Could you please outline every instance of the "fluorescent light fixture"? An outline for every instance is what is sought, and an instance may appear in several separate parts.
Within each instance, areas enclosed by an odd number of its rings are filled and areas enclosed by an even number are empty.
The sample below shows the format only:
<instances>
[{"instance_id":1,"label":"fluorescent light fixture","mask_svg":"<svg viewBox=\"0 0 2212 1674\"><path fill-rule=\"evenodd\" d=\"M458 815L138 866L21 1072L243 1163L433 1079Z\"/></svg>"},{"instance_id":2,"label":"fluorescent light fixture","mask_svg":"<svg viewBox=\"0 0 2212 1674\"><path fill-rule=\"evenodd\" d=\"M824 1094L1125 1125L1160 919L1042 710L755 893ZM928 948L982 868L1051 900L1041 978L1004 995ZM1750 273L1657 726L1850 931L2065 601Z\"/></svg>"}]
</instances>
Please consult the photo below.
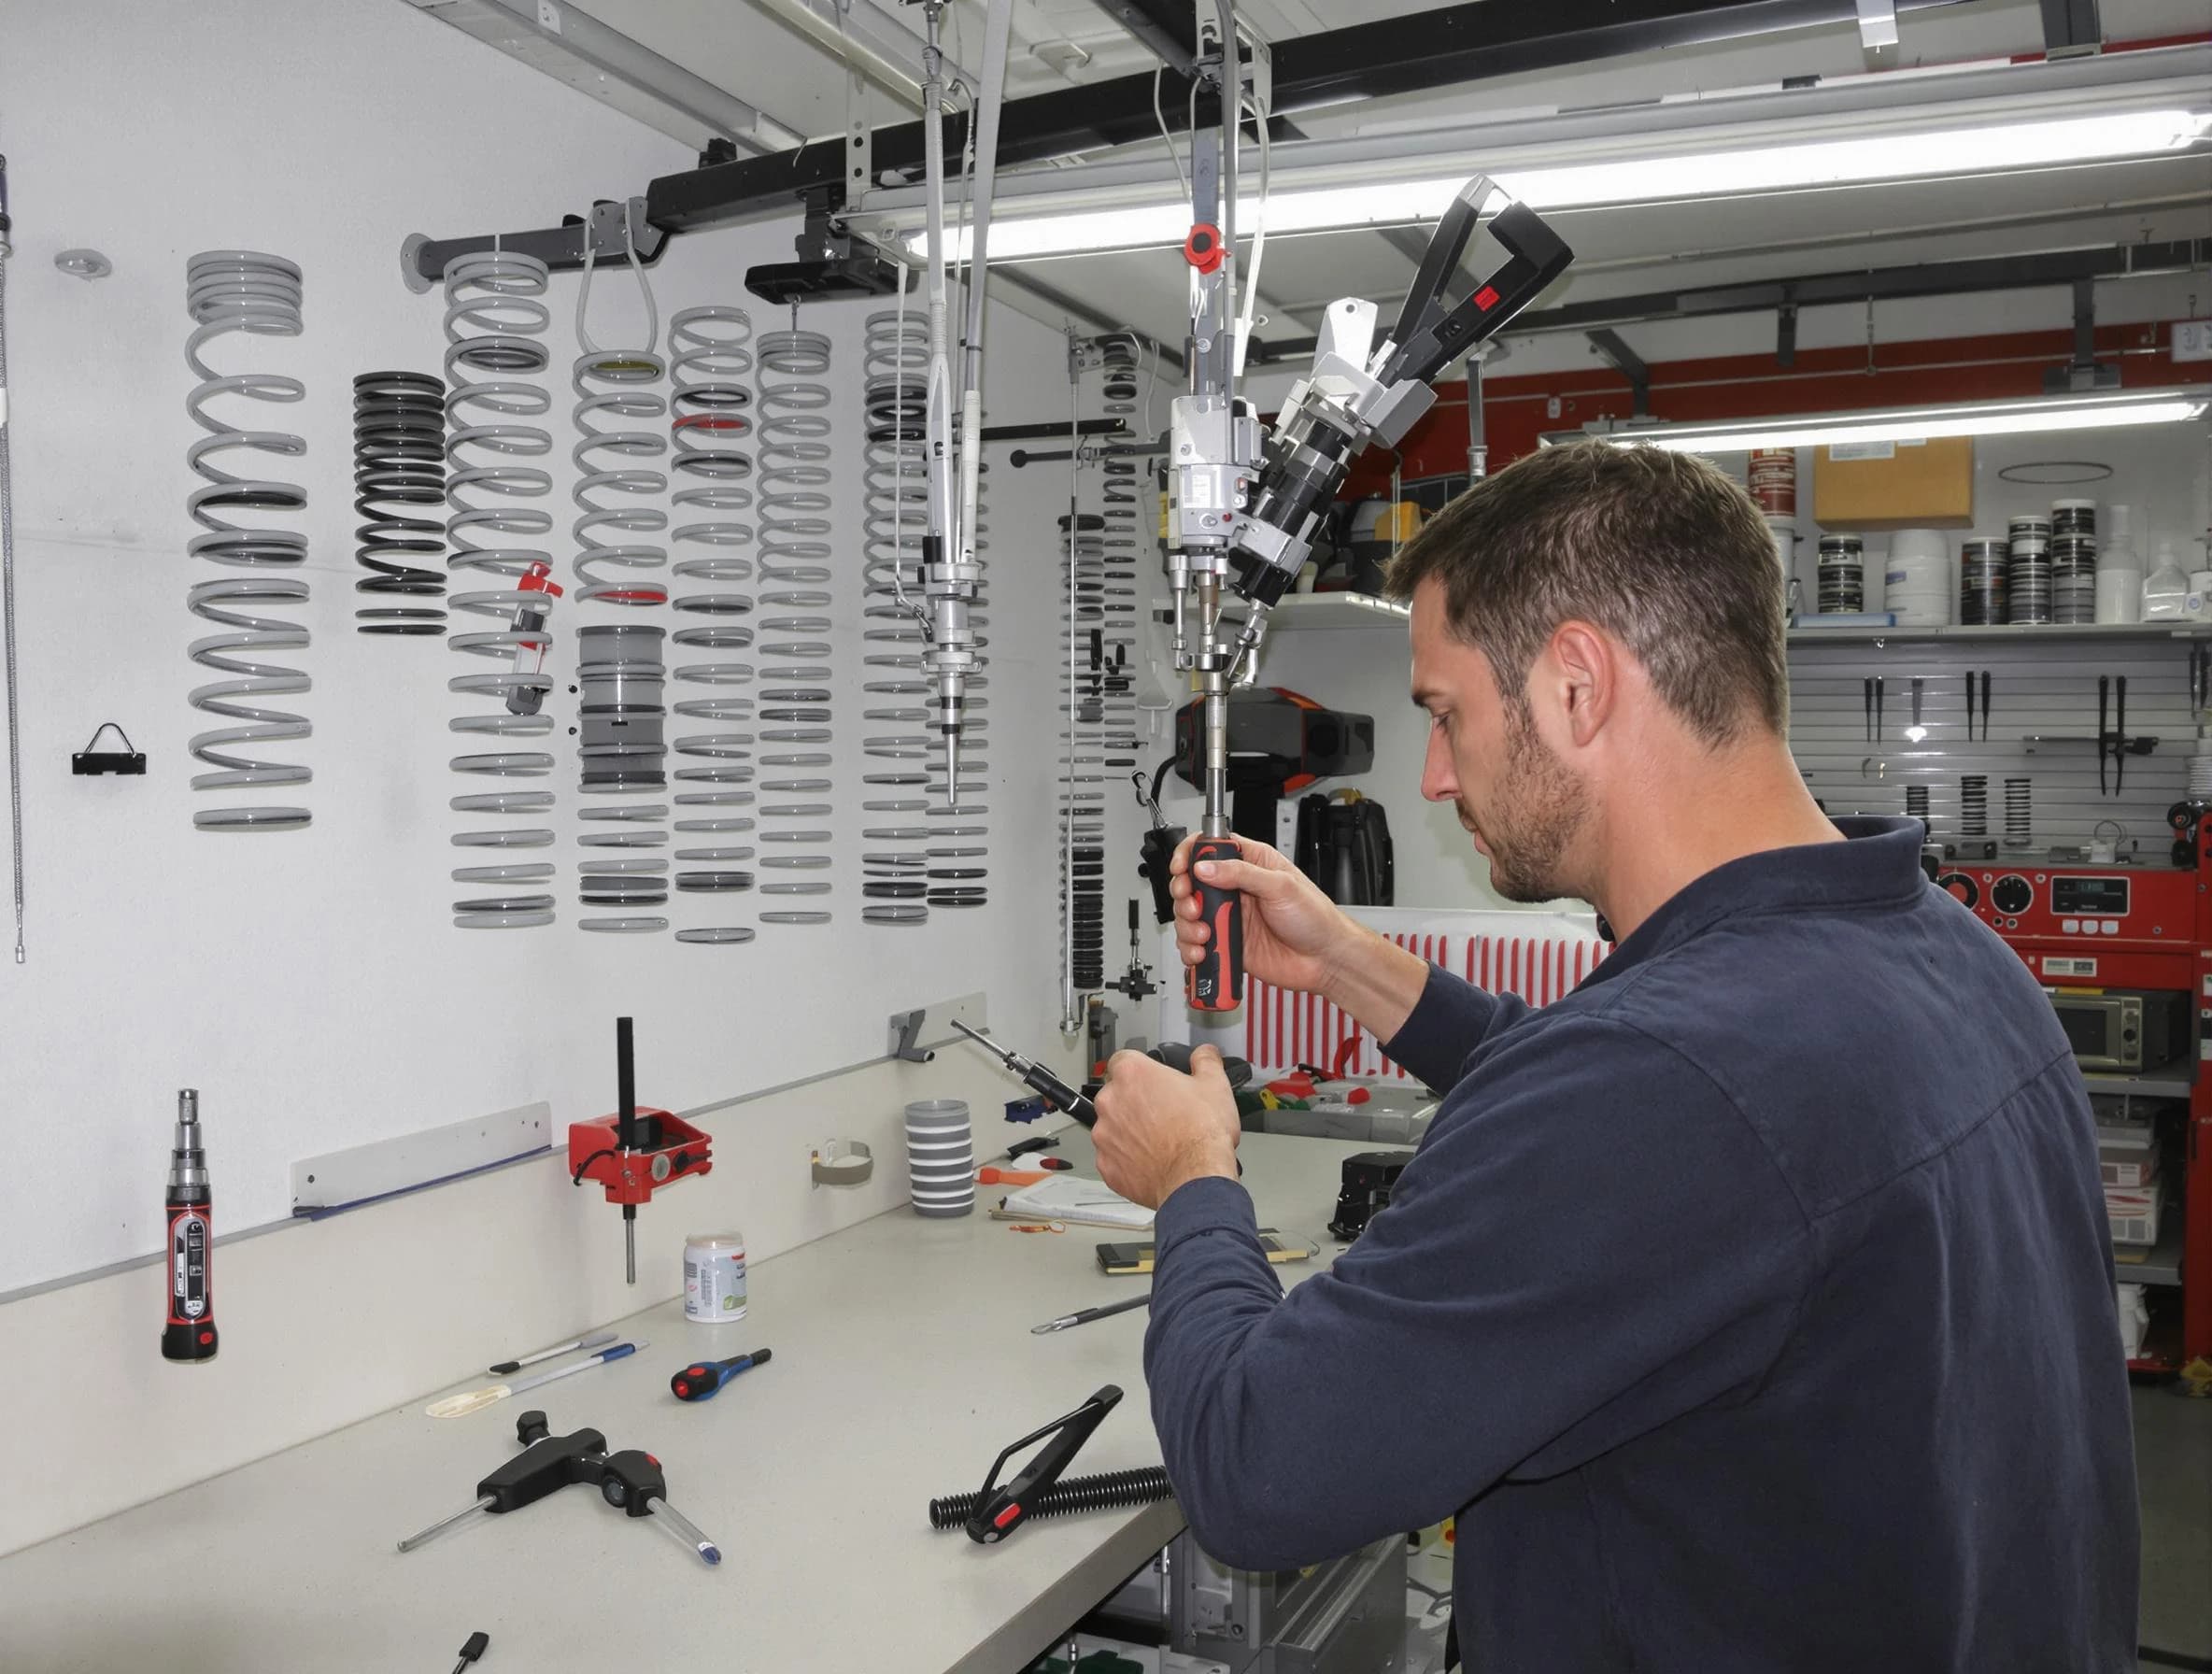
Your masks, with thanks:
<instances>
[{"instance_id":1,"label":"fluorescent light fixture","mask_svg":"<svg viewBox=\"0 0 2212 1674\"><path fill-rule=\"evenodd\" d=\"M1780 145L1496 172L1498 186L1538 211L1848 186L1920 177L1982 175L2159 155L2186 149L2212 132L2212 113L2169 108L1854 136L1802 145ZM1169 195L1157 202L1023 216L1016 201L1003 201L994 214L990 235L993 257L1018 260L1090 251L1180 246L1188 229L1189 206ZM1270 235L1434 220L1472 171L1459 169L1414 177L1300 189L1279 184L1265 205L1265 223ZM1253 225L1262 207L1255 197L1239 203L1239 226ZM904 241L918 253L924 235L914 232ZM962 234L955 260L967 259L967 237Z\"/></svg>"},{"instance_id":2,"label":"fluorescent light fixture","mask_svg":"<svg viewBox=\"0 0 2212 1674\"><path fill-rule=\"evenodd\" d=\"M1939 437L2009 434L2115 428L2196 420L2212 409L2212 388L2184 388L2030 398L2019 400L1815 416L1796 416L1714 424L1646 423L1590 433L1551 433L1540 438L1545 447L1594 437L1620 447L1646 446L1675 452L1726 454L1758 449L1863 443L1912 442Z\"/></svg>"}]
</instances>

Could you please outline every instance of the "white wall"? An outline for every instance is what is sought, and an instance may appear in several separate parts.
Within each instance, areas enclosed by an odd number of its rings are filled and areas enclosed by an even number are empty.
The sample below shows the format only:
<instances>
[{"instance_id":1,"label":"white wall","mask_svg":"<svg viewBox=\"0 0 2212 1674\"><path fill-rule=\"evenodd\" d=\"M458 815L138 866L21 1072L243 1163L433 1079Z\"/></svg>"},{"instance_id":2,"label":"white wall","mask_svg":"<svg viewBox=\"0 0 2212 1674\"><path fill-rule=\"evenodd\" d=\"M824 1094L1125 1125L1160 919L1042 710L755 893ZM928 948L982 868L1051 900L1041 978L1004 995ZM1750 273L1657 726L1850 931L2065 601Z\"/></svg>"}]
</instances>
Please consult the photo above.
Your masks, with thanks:
<instances>
[{"instance_id":1,"label":"white wall","mask_svg":"<svg viewBox=\"0 0 2212 1674\"><path fill-rule=\"evenodd\" d=\"M859 925L859 304L810 305L803 321L836 337L840 586L838 922L724 949L576 930L574 770L557 772L560 922L550 929L474 935L451 928L448 677L461 660L436 641L366 640L353 633L350 377L369 368L439 366L441 300L402 287L400 240L543 225L689 162L682 148L392 0L0 1L0 149L9 157L16 230L9 290L29 963L0 962L0 1118L14 1156L0 1189L0 1291L156 1249L175 1089L202 1089L221 1231L283 1217L292 1158L546 1098L559 1123L612 1106L611 1017L638 1016L641 1095L681 1109L877 1056L890 1009L987 986L995 1025L1042 1048L1053 1041L1052 946L1019 933L1052 912L1050 870L1007 859L1050 852L1051 665L1056 570L1027 559L1015 532L1048 530L1055 488L1038 473L993 474L991 905L907 932ZM205 631L184 595L210 566L189 563L185 257L226 245L277 251L305 268L305 337L220 346L225 363L301 376L308 399L276 413L307 436L312 644L306 831L225 838L191 828L188 642ZM786 322L742 287L749 262L789 259L790 222L677 239L652 277L663 316L690 302L741 303L763 331ZM994 325L994 422L1063 411L1056 336L1008 315ZM568 316L577 279L555 278L555 550L565 573ZM109 717L150 758L147 778L72 778L67 759ZM116 272L94 284L59 275L51 256L73 244L104 249ZM602 274L593 319L604 342L635 298Z\"/></svg>"}]
</instances>

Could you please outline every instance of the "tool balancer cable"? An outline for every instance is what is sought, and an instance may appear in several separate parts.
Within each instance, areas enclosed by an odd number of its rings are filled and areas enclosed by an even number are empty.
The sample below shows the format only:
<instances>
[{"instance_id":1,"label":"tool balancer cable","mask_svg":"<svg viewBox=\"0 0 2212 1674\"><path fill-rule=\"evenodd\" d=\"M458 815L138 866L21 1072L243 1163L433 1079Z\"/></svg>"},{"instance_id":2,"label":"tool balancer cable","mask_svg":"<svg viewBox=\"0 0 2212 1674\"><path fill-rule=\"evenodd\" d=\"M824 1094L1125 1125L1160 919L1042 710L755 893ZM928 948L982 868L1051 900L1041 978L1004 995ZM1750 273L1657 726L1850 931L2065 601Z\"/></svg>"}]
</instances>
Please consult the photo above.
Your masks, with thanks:
<instances>
[{"instance_id":1,"label":"tool balancer cable","mask_svg":"<svg viewBox=\"0 0 2212 1674\"><path fill-rule=\"evenodd\" d=\"M5 187L5 159L0 157L0 666L4 666L7 731L15 942L14 959L20 965L27 962L24 943L25 897L23 866L13 529L12 522L12 476L7 404L8 385L6 348L6 278L11 248Z\"/></svg>"}]
</instances>

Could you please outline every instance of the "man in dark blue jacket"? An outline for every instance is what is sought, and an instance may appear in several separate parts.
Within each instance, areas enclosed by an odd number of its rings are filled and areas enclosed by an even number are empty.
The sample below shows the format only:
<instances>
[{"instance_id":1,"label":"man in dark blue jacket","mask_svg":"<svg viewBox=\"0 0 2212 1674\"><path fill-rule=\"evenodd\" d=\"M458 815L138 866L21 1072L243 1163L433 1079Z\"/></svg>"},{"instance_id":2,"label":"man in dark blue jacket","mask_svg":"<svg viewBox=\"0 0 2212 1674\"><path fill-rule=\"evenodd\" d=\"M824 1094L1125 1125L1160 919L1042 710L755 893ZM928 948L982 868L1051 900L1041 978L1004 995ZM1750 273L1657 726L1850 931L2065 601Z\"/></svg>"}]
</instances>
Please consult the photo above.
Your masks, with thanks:
<instances>
[{"instance_id":1,"label":"man in dark blue jacket","mask_svg":"<svg viewBox=\"0 0 2212 1674\"><path fill-rule=\"evenodd\" d=\"M1771 537L1747 496L1713 468L1684 456L1589 445L1538 454L1474 487L1405 548L1391 579L1411 604L1413 698L1432 720L1423 794L1451 801L1508 898L1588 900L1613 927L1619 947L1575 993L1541 1011L1477 989L1353 924L1277 853L1250 840L1216 877L1245 893L1247 966L1268 983L1326 995L1447 1098L1388 1206L1333 1266L1283 1296L1236 1176L1234 1100L1209 1053L1188 1079L1130 1053L1114 1058L1095 1136L1105 1180L1160 1211L1146 1367L1164 1456L1199 1544L1225 1563L1263 1570L1308 1564L1457 1513L1456 1626L1470 1670L2111 1673L2133 1668L2138 1547L2129 1412L2091 1120L2065 1038L2020 958L1919 871L1917 824L1825 818L1789 757L1782 606ZM1179 874L1181 948L1195 962L1207 934Z\"/></svg>"}]
</instances>

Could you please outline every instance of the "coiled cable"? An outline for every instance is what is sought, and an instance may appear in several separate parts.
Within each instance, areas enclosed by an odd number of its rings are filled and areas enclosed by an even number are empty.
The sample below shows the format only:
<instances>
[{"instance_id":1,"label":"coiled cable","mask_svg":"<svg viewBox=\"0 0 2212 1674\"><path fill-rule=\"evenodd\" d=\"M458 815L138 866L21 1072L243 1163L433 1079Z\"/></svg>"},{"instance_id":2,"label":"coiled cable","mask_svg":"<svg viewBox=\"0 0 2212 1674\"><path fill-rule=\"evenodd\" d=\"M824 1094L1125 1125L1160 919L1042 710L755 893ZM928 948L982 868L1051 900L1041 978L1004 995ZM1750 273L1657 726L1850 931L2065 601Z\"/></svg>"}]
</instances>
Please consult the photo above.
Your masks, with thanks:
<instances>
[{"instance_id":1,"label":"coiled cable","mask_svg":"<svg viewBox=\"0 0 2212 1674\"><path fill-rule=\"evenodd\" d=\"M505 748L507 739L546 735L553 726L542 704L555 682L543 664L553 637L546 627L556 595L547 548L519 543L549 534L553 515L544 507L514 504L550 495L551 475L541 466L520 462L550 454L550 432L527 420L550 411L550 390L530 377L546 370L550 356L539 338L548 323L546 265L532 256L497 249L456 255L444 270L446 340L448 569L456 580L480 574L511 579L511 587L451 593L451 611L497 618L497 629L451 634L447 643L455 654L503 662L503 668L451 676L447 690L465 697L500 701L495 710L474 709L450 718L451 731L492 742L492 748L450 758L455 773L497 780L545 778L555 763L549 751ZM454 882L497 887L495 893L454 901L455 925L464 929L517 929L552 924L553 896L543 891L555 868L546 862L503 862L456 868ZM450 802L455 812L507 816L543 815L555 805L550 789L515 788L457 795ZM549 827L503 824L459 830L451 841L461 848L504 850L550 846L555 837Z\"/></svg>"},{"instance_id":2,"label":"coiled cable","mask_svg":"<svg viewBox=\"0 0 2212 1674\"><path fill-rule=\"evenodd\" d=\"M752 890L755 818L749 812L755 802L752 732L730 730L754 720L754 698L735 688L751 685L754 665L733 654L752 647L754 598L741 588L752 578L754 529L736 516L753 507L753 459L742 445L752 435L752 391L742 380L754 368L749 314L731 305L703 305L682 310L670 321L673 471L691 480L672 497L676 507L706 514L672 530L672 545L703 546L703 554L678 558L672 573L688 585L672 599L676 611L707 618L671 635L680 651L704 659L676 661L672 674L680 685L703 687L706 695L678 698L674 714L712 730L679 733L673 747L692 763L675 770L678 782L704 787L677 792L678 891L687 895L733 895ZM752 928L726 924L690 927L675 932L678 942L728 945L752 941Z\"/></svg>"},{"instance_id":3,"label":"coiled cable","mask_svg":"<svg viewBox=\"0 0 2212 1674\"><path fill-rule=\"evenodd\" d=\"M761 335L759 470L761 686L758 713L763 768L760 838L763 896L818 899L831 894L830 747L833 739L830 609L833 599L830 386L820 380L831 368L831 343L826 334L794 327ZM777 907L762 914L762 922L783 925L829 923L831 914L823 907Z\"/></svg>"},{"instance_id":4,"label":"coiled cable","mask_svg":"<svg viewBox=\"0 0 2212 1674\"><path fill-rule=\"evenodd\" d=\"M1062 1480L1024 1502L1024 1513L1029 1519L1064 1515L1091 1511L1142 1506L1175 1497L1164 1467L1149 1467ZM939 1532L964 1527L983 1497L973 1492L931 1499L928 1508L931 1527Z\"/></svg>"},{"instance_id":5,"label":"coiled cable","mask_svg":"<svg viewBox=\"0 0 2212 1674\"><path fill-rule=\"evenodd\" d=\"M305 439L294 433L237 428L209 408L229 399L290 404L305 397L300 379L268 374L220 375L206 362L205 349L225 333L295 337L303 333L303 270L281 257L245 250L211 250L187 260L187 306L195 327L187 343L187 364L201 381L187 397L187 412L206 433L188 449L188 463L208 485L191 492L187 508L203 532L188 544L191 557L257 573L197 582L188 591L188 609L222 631L191 642L191 660L225 677L194 688L188 700L198 710L240 724L211 728L191 737L190 752L215 771L193 775L193 789L262 787L310 782L309 767L266 760L257 746L311 735L306 716L267 705L266 700L311 689L306 673L268 660L272 654L305 648L311 638L304 622L257 613L274 605L305 606L311 591L305 579L274 573L301 567L308 550L304 532L234 521L239 513L295 513L305 509L305 490L298 484L234 474L213 461L221 454L241 450L294 459L305 453ZM298 829L311 822L307 808L284 805L245 805L197 810L194 827L213 830Z\"/></svg>"},{"instance_id":6,"label":"coiled cable","mask_svg":"<svg viewBox=\"0 0 2212 1674\"><path fill-rule=\"evenodd\" d=\"M422 516L418 508L445 505L445 385L439 377L414 372L386 371L359 375L354 380L354 510L358 518L356 559L372 575L356 582L356 592L376 600L442 599L447 583L444 569L425 567L445 554L443 516ZM433 604L376 604L356 610L357 632L383 636L435 636L445 633L446 610Z\"/></svg>"}]
</instances>

